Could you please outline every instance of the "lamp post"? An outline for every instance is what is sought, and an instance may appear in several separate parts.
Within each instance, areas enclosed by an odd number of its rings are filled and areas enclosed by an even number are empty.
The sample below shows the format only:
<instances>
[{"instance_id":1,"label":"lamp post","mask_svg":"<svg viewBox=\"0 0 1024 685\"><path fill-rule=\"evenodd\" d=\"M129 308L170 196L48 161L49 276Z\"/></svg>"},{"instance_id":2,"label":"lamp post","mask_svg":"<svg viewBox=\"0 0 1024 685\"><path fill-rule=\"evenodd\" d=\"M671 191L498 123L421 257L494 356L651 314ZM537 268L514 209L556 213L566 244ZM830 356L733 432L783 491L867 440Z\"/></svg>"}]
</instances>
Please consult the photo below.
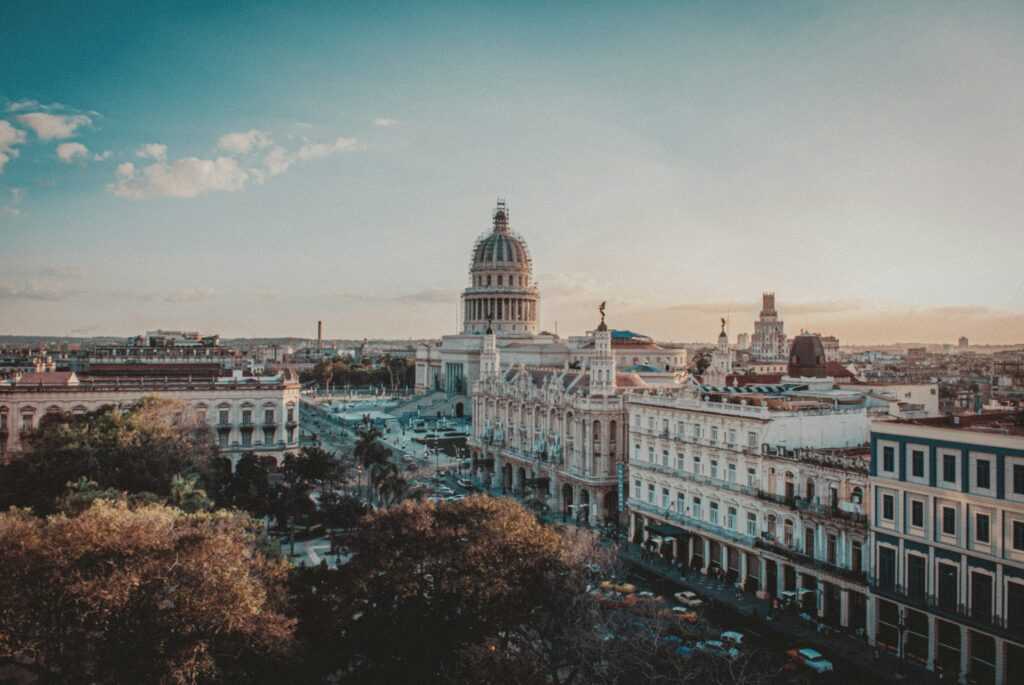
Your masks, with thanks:
<instances>
[{"instance_id":1,"label":"lamp post","mask_svg":"<svg viewBox=\"0 0 1024 685\"><path fill-rule=\"evenodd\" d=\"M905 646L904 633L906 629L906 625L904 609L901 607L898 614L898 655L899 659L898 666L898 673L902 674L904 672L905 660Z\"/></svg>"}]
</instances>

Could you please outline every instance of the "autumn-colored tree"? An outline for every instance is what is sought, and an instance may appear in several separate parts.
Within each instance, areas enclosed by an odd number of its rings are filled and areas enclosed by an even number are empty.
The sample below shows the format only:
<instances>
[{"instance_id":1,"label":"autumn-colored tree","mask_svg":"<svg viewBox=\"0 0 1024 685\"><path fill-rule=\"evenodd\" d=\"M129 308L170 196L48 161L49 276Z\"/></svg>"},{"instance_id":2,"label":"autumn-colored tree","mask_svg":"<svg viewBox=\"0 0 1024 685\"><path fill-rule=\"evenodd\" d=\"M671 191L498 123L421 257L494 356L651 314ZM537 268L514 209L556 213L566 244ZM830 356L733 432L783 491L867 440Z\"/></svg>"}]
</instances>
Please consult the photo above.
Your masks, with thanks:
<instances>
[{"instance_id":1,"label":"autumn-colored tree","mask_svg":"<svg viewBox=\"0 0 1024 685\"><path fill-rule=\"evenodd\" d=\"M99 500L76 516L55 515L42 520L21 509L0 514L0 632L0 654L59 682L104 683L199 683L273 680L277 662L293 648L294 621L285 614L287 562L265 555L254 536L251 518L231 512L189 514L161 504L148 504L132 509L123 501Z\"/></svg>"},{"instance_id":2,"label":"autumn-colored tree","mask_svg":"<svg viewBox=\"0 0 1024 685\"><path fill-rule=\"evenodd\" d=\"M165 498L171 495L172 478L204 470L217 451L205 424L180 402L147 397L125 411L109 406L81 415L62 413L47 414L24 439L25 450L15 459L0 467L0 510L13 506L30 507L39 515L56 511L57 500L65 494L68 482L76 482L83 477L96 483L99 488L134 494L147 492Z\"/></svg>"}]
</instances>

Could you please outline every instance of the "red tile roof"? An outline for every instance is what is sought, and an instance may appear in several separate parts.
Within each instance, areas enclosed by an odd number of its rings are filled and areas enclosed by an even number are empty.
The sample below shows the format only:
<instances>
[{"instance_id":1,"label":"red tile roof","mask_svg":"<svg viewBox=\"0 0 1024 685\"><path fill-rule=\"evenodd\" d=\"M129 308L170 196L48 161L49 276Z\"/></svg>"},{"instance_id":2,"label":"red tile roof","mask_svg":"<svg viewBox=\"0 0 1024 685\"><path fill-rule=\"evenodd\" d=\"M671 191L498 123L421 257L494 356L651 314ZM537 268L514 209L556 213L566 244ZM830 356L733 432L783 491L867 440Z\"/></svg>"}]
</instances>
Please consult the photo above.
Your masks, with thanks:
<instances>
[{"instance_id":1,"label":"red tile roof","mask_svg":"<svg viewBox=\"0 0 1024 685\"><path fill-rule=\"evenodd\" d=\"M16 384L23 386L43 385L48 386L65 386L79 383L75 372L67 372L25 372L19 379Z\"/></svg>"}]
</instances>

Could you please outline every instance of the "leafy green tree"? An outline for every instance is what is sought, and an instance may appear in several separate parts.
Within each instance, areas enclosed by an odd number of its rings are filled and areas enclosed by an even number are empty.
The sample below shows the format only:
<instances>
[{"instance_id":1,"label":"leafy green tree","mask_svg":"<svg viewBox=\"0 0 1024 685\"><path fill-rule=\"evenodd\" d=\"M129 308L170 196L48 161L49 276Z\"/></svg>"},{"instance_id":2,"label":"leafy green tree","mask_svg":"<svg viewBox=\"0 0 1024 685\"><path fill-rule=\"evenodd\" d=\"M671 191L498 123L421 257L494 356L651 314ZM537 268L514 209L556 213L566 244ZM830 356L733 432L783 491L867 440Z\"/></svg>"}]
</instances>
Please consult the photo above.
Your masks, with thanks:
<instances>
[{"instance_id":1,"label":"leafy green tree","mask_svg":"<svg viewBox=\"0 0 1024 685\"><path fill-rule=\"evenodd\" d=\"M194 473L183 476L175 474L172 478L169 498L169 503L188 513L195 513L209 510L213 508L213 502L199 485L199 475Z\"/></svg>"},{"instance_id":2,"label":"leafy green tree","mask_svg":"<svg viewBox=\"0 0 1024 685\"><path fill-rule=\"evenodd\" d=\"M191 514L155 503L132 509L125 502L98 500L75 517L36 518L23 509L0 513L0 652L43 675L47 681L91 683L168 683L273 682L284 676L277 666L292 651L295 622L287 614L287 563L267 556L252 533L254 523L246 516L229 512Z\"/></svg>"},{"instance_id":3,"label":"leafy green tree","mask_svg":"<svg viewBox=\"0 0 1024 685\"><path fill-rule=\"evenodd\" d=\"M180 402L156 398L144 398L126 411L109 406L81 415L65 413L47 414L24 439L25 448L18 458L0 466L0 508L30 507L39 514L53 513L66 490L66 484L84 478L97 484L98 489L111 489L129 494L150 493L162 498L169 497L173 477L205 471L217 452L207 427Z\"/></svg>"}]
</instances>

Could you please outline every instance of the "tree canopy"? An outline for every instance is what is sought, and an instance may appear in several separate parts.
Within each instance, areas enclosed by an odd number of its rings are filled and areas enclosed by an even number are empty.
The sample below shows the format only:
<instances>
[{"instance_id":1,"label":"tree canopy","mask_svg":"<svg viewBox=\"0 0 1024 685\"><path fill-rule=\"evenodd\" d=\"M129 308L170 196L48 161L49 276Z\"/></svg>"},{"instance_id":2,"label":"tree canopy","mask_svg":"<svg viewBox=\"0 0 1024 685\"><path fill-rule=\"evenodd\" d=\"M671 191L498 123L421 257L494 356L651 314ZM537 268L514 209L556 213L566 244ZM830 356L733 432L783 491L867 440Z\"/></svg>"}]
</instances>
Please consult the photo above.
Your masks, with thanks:
<instances>
[{"instance_id":1,"label":"tree canopy","mask_svg":"<svg viewBox=\"0 0 1024 685\"><path fill-rule=\"evenodd\" d=\"M67 485L83 477L101 487L134 494L146 492L165 498L170 496L173 478L207 470L217 449L212 443L208 428L181 403L165 399L145 398L124 412L112 405L84 414L57 413L45 415L36 428L24 437L25 449L17 458L0 467L0 510L11 506L30 507L38 514L54 513L58 499L67 491Z\"/></svg>"},{"instance_id":2,"label":"tree canopy","mask_svg":"<svg viewBox=\"0 0 1024 685\"><path fill-rule=\"evenodd\" d=\"M252 520L238 513L190 514L157 503L131 508L123 501L98 500L75 517L56 515L43 519L17 509L0 515L0 652L63 682L139 683L144 682L191 683L264 680L293 646L294 620L286 614L286 562L265 555L252 532Z\"/></svg>"}]
</instances>

